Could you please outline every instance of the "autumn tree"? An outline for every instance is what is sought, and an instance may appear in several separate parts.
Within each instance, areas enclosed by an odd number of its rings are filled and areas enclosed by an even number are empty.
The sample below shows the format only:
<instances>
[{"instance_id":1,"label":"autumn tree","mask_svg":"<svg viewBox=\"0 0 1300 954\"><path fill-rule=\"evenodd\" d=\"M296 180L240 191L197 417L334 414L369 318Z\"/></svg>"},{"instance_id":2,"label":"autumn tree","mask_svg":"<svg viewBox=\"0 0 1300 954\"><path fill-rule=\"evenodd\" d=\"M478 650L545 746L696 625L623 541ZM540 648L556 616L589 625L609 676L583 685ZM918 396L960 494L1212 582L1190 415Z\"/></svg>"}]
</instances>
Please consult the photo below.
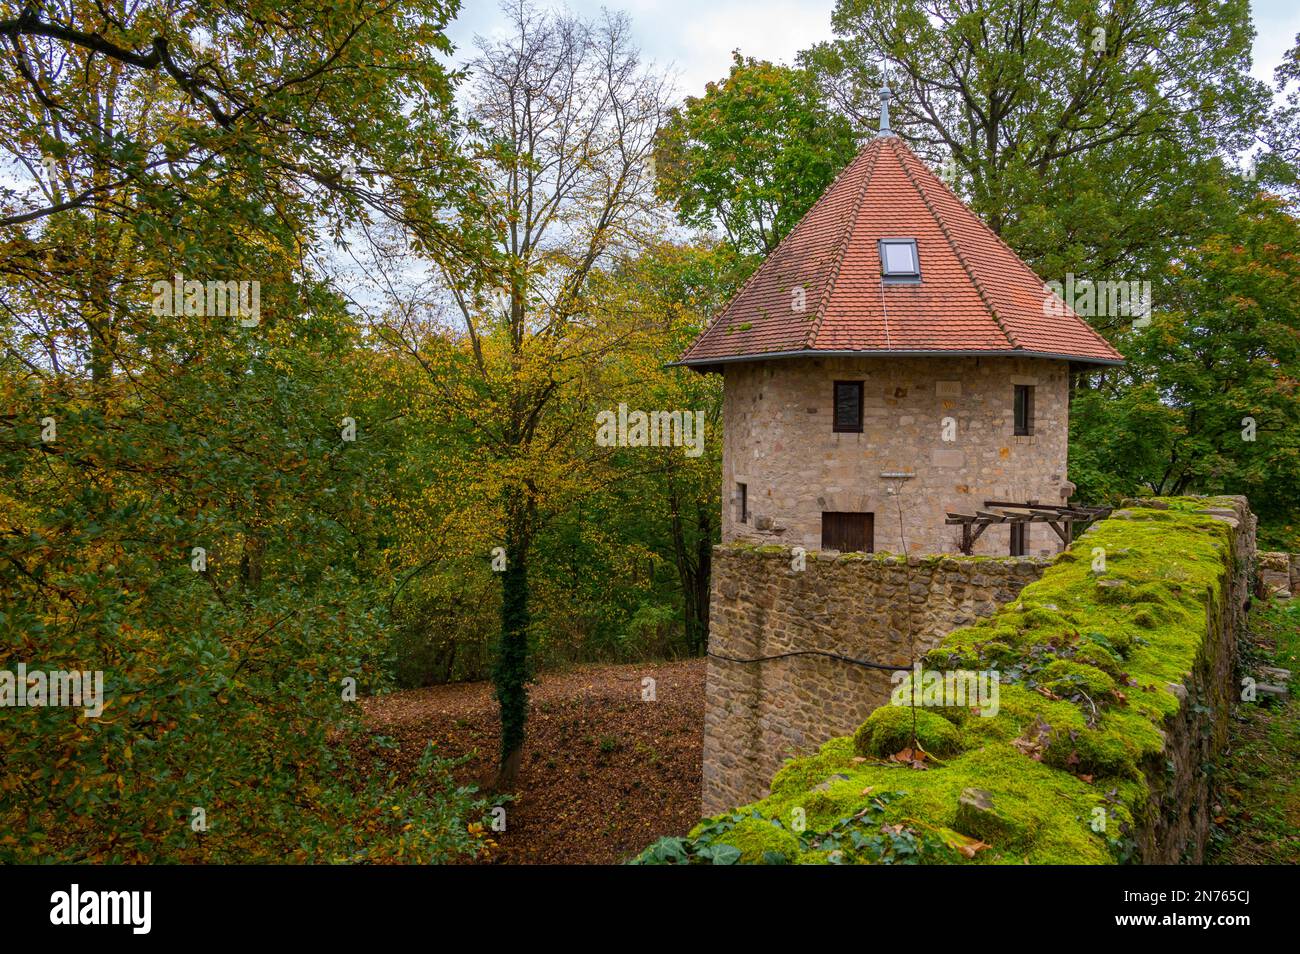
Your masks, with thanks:
<instances>
[{"instance_id":1,"label":"autumn tree","mask_svg":"<svg viewBox=\"0 0 1300 954\"><path fill-rule=\"evenodd\" d=\"M631 407L688 409L699 414L705 428L699 456L684 454L680 447L631 448L614 457L619 479L610 492L624 503L613 508L620 524L638 528L637 539L661 556L674 572L686 648L695 655L707 649L712 548L720 539L719 487L721 480L722 377L664 365L676 359L732 297L749 271L749 260L725 241L685 243L660 241L602 274L594 284L592 296L596 311L614 321L627 321L635 315L643 330L604 370L607 391L621 395Z\"/></svg>"},{"instance_id":2,"label":"autumn tree","mask_svg":"<svg viewBox=\"0 0 1300 954\"><path fill-rule=\"evenodd\" d=\"M1300 518L1292 491L1300 480L1300 280L1300 224L1276 196L1261 195L1248 203L1232 224L1172 264L1166 299L1147 328L1137 329L1121 342L1129 363L1123 374L1077 396L1071 415L1071 475L1087 499L1113 498L1126 494L1245 493L1261 519L1261 535L1275 545L1290 549L1300 537Z\"/></svg>"},{"instance_id":3,"label":"autumn tree","mask_svg":"<svg viewBox=\"0 0 1300 954\"><path fill-rule=\"evenodd\" d=\"M468 260L475 201L471 166L460 157L443 28L454 7L436 3L281 4L196 2L0 4L0 147L12 165L0 195L0 553L0 662L105 673L105 709L97 720L69 710L3 710L0 859L85 861L440 859L473 849L465 818L472 806L430 763L424 790L399 786L342 743L357 726L348 693L377 685L382 673L383 534L367 498L385 474L387 396L360 386L370 370L356 324L313 266L329 231L377 220L396 221L435 259Z\"/></svg>"},{"instance_id":4,"label":"autumn tree","mask_svg":"<svg viewBox=\"0 0 1300 954\"><path fill-rule=\"evenodd\" d=\"M452 426L472 448L449 477L461 491L460 507L443 517L469 527L464 538L485 544L481 564L486 572L493 550L501 583L500 635L493 681L502 719L501 767L494 784L503 790L513 783L525 737L530 627L530 568L539 531L547 520L601 483L599 464L610 452L594 445L590 392L599 382L594 370L631 331L599 320L590 311L587 297L592 276L616 256L639 247L655 217L649 161L665 104L665 82L641 63L624 16L607 14L593 22L520 3L504 6L509 32L481 41L467 72L466 103L495 218L492 235L497 283L491 287L454 268L442 267L444 298L423 310L401 303L388 320L384 339L425 374L431 426Z\"/></svg>"}]
</instances>

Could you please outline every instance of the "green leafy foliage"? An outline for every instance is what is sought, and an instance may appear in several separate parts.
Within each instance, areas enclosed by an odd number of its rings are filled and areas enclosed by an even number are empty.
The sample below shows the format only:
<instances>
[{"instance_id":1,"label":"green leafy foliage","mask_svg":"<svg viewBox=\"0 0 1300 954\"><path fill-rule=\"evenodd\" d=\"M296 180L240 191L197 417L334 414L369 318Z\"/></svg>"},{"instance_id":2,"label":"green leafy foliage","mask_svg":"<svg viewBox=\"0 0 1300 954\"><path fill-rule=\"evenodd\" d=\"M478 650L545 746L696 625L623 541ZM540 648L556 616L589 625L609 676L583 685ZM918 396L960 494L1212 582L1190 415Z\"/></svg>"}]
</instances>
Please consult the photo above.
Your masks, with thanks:
<instances>
[{"instance_id":1,"label":"green leafy foliage","mask_svg":"<svg viewBox=\"0 0 1300 954\"><path fill-rule=\"evenodd\" d=\"M387 530L373 503L393 470L389 397L369 383L374 367L343 301L304 257L315 229L378 216L402 220L431 253L455 258L470 244L433 213L460 198L472 210L467 162L451 155L453 121L442 3L362 6L188 3L181 12L146 2L115 18L96 4L33 7L5 28L30 48L3 47L10 80L0 90L0 143L34 173L23 187L0 191L0 505L0 668L103 672L105 708L96 719L73 707L0 709L0 860L78 862L444 860L478 851L480 809L432 755L415 781L390 777L362 731L352 693L383 688ZM260 303L255 312L160 302L155 284L179 275L194 281L257 283ZM50 65L35 74L16 63L29 54Z\"/></svg>"},{"instance_id":2,"label":"green leafy foliage","mask_svg":"<svg viewBox=\"0 0 1300 954\"><path fill-rule=\"evenodd\" d=\"M775 247L854 155L858 140L846 119L826 107L809 72L744 57L736 52L729 77L708 86L703 97L687 97L685 104L672 112L655 148L658 195L675 203L681 223L706 230L719 226L736 251L767 254Z\"/></svg>"},{"instance_id":3,"label":"green leafy foliage","mask_svg":"<svg viewBox=\"0 0 1300 954\"><path fill-rule=\"evenodd\" d=\"M1243 492L1260 516L1262 544L1290 548L1300 535L1295 498L1289 489L1300 483L1300 271L1300 225L1280 200L1262 195L1249 203L1226 231L1213 235L1171 267L1167 293L1149 327L1133 332L1120 344L1131 362L1125 374L1104 378L1095 389L1078 391L1071 411L1071 475L1084 499L1110 499L1140 491L1159 494Z\"/></svg>"},{"instance_id":4,"label":"green leafy foliage","mask_svg":"<svg viewBox=\"0 0 1300 954\"><path fill-rule=\"evenodd\" d=\"M801 863L847 864L901 864L950 863L958 858L958 849L974 843L950 831L914 823L892 824L886 821L886 808L905 793L884 792L872 795L858 811L838 819L824 830L792 829L780 818L767 817L756 810L740 810L703 822L686 837L660 838L629 863L639 865L756 863L774 865Z\"/></svg>"}]
</instances>

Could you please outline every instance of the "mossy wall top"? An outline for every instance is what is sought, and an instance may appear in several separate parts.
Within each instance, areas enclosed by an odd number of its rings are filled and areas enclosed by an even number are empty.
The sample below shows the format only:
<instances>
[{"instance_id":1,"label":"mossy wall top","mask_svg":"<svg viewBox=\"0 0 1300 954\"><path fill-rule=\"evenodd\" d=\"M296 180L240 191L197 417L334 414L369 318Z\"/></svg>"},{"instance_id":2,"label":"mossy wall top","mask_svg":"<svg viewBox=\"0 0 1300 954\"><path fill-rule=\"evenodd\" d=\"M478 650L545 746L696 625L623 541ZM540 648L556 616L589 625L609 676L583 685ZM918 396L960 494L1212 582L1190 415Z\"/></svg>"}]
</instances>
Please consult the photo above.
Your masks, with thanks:
<instances>
[{"instance_id":1,"label":"mossy wall top","mask_svg":"<svg viewBox=\"0 0 1300 954\"><path fill-rule=\"evenodd\" d=\"M726 823L700 827L719 844L735 844L745 860L860 860L841 838L819 837L856 817L940 836L930 859L990 863L1077 863L1198 861L1209 825L1206 763L1224 742L1237 634L1242 625L1254 558L1254 520L1243 497L1138 500L1096 525L996 615L953 632L925 656L927 668L998 670L1002 681L997 715L949 706L917 711L919 742L931 754L898 761L883 750L903 739L910 749L910 710L885 705L870 716L855 737L833 738L814 755L791 761L773 777L769 796L738 811L748 820L730 832Z\"/></svg>"}]
</instances>

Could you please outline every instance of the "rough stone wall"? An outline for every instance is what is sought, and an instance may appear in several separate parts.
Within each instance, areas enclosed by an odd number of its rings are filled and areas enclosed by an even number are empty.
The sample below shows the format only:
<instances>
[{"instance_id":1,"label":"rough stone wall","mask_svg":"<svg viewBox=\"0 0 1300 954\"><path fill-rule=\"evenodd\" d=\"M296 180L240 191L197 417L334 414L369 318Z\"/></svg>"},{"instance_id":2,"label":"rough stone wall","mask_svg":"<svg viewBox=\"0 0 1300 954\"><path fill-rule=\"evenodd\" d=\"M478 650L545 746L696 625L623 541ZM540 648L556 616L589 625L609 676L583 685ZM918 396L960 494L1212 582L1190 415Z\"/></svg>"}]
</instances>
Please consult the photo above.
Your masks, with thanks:
<instances>
[{"instance_id":1,"label":"rough stone wall","mask_svg":"<svg viewBox=\"0 0 1300 954\"><path fill-rule=\"evenodd\" d=\"M746 659L814 649L892 666L906 666L950 631L995 611L1041 575L1051 561L1041 558L898 557L886 554L837 556L809 552L802 571L793 568L790 548L725 545L714 549L709 649L712 654ZM765 796L772 776L787 757L806 754L831 737L850 733L877 707L889 700L891 672L864 668L822 656L799 656L749 664L710 658L707 671L702 806L706 815Z\"/></svg>"},{"instance_id":2,"label":"rough stone wall","mask_svg":"<svg viewBox=\"0 0 1300 954\"><path fill-rule=\"evenodd\" d=\"M970 512L992 499L1060 504L1074 491L1066 476L1068 429L1068 371L1066 362L1024 358L845 358L789 359L731 364L725 367L723 482L723 542L744 541L821 549L821 513L829 511L874 512L876 551L919 553L958 553L962 528L944 525L948 510ZM836 380L863 380L863 431L859 433L833 433L833 389ZM1034 435L1013 435L1013 402L1016 383L1035 386ZM1026 553L1051 556L1063 546L1048 524L1030 524ZM988 528L976 543L975 554L1008 555L1009 529L1001 525ZM900 497L908 547L901 545L897 500L886 492L900 481L881 480L881 472L911 472ZM741 523L737 484L747 484L749 522ZM943 418L956 419L956 440L943 441Z\"/></svg>"},{"instance_id":3,"label":"rough stone wall","mask_svg":"<svg viewBox=\"0 0 1300 954\"><path fill-rule=\"evenodd\" d=\"M1258 557L1260 595L1268 595L1273 592L1285 596L1293 596L1300 585L1300 554L1290 554L1283 552L1259 552Z\"/></svg>"},{"instance_id":4,"label":"rough stone wall","mask_svg":"<svg viewBox=\"0 0 1300 954\"><path fill-rule=\"evenodd\" d=\"M1213 817L1210 774L1207 770L1227 743L1232 707L1241 690L1234 675L1238 640L1246 624L1246 614L1251 595L1250 578L1256 559L1256 520L1243 496L1213 498L1204 511L1231 525L1230 555L1220 579L1220 586L1208 595L1206 613L1206 635L1194 669L1185 676L1182 687L1173 687L1183 705L1163 726L1166 742L1163 756L1143 766L1150 792L1136 834L1141 862L1148 864L1202 863ZM1162 506L1161 500L1125 500L1125 506Z\"/></svg>"}]
</instances>

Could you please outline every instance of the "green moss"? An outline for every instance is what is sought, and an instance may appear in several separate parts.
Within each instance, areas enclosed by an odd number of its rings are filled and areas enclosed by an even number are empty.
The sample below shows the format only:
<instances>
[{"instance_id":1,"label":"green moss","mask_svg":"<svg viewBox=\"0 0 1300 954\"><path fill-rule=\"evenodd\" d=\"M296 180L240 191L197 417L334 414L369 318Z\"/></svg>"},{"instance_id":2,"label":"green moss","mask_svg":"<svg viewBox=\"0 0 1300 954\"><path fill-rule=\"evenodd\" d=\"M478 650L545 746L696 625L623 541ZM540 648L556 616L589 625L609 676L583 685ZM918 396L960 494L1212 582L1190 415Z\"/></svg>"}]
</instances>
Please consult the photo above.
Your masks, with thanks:
<instances>
[{"instance_id":1,"label":"green moss","mask_svg":"<svg viewBox=\"0 0 1300 954\"><path fill-rule=\"evenodd\" d=\"M797 816L819 832L858 812L879 792L903 792L884 809L887 820L936 826L984 839L992 848L976 853L974 863L1106 863L1125 855L1124 838L1147 808L1147 770L1162 762L1164 721L1180 707L1168 685L1182 683L1201 661L1207 615L1217 613L1225 580L1235 564L1228 525L1203 512L1209 507L1231 507L1231 500L1178 498L1125 510L1096 525L1011 604L993 616L951 634L925 658L931 668L997 668L1003 673L996 715L916 710L921 745L943 760L924 771L877 760L905 748L911 739L911 709L882 706L849 738L831 739L814 755L787 763L773 778L770 796L744 809L789 826ZM993 808L985 813L960 802L969 788L986 792ZM1093 574L1089 554L1095 546L1106 551L1107 573ZM758 843L787 842L755 826L756 845L741 848L751 858ZM794 861L825 864L825 852L805 852Z\"/></svg>"},{"instance_id":2,"label":"green moss","mask_svg":"<svg viewBox=\"0 0 1300 954\"><path fill-rule=\"evenodd\" d=\"M799 840L790 832L769 820L750 818L737 823L734 827L717 841L731 845L741 852L740 863L749 864L792 862L800 855Z\"/></svg>"},{"instance_id":3,"label":"green moss","mask_svg":"<svg viewBox=\"0 0 1300 954\"><path fill-rule=\"evenodd\" d=\"M1127 660L1131 655L1135 647L1145 643L1145 637L1130 627L1117 623L1104 634L1089 634L1091 638L1104 640L1106 645L1110 646L1120 659Z\"/></svg>"},{"instance_id":4,"label":"green moss","mask_svg":"<svg viewBox=\"0 0 1300 954\"><path fill-rule=\"evenodd\" d=\"M823 744L815 755L787 762L773 777L770 788L773 793L783 791L792 793L805 791L829 777L853 767L855 755L853 738L845 736L834 738Z\"/></svg>"},{"instance_id":5,"label":"green moss","mask_svg":"<svg viewBox=\"0 0 1300 954\"><path fill-rule=\"evenodd\" d=\"M1069 632L1073 627L1070 621L1056 607L1035 606L1027 604L1022 600L1020 604L1020 613L1016 621L1017 628L1022 632L1029 631L1041 631L1052 630L1060 632Z\"/></svg>"},{"instance_id":6,"label":"green moss","mask_svg":"<svg viewBox=\"0 0 1300 954\"><path fill-rule=\"evenodd\" d=\"M858 729L853 737L854 749L858 755L865 757L886 758L912 745L914 725L917 741L926 752L941 757L953 754L960 749L960 734L951 722L928 709L905 706L885 705L875 710Z\"/></svg>"},{"instance_id":7,"label":"green moss","mask_svg":"<svg viewBox=\"0 0 1300 954\"><path fill-rule=\"evenodd\" d=\"M1082 776L1122 777L1140 780L1138 761L1146 754L1140 740L1125 738L1110 731L1110 725L1100 729L1084 727L1056 728L1050 734L1050 740L1043 753L1043 763Z\"/></svg>"},{"instance_id":8,"label":"green moss","mask_svg":"<svg viewBox=\"0 0 1300 954\"><path fill-rule=\"evenodd\" d=\"M1154 629L1158 627L1159 622L1154 613L1147 609L1143 609L1134 613L1132 617L1134 624L1144 629Z\"/></svg>"},{"instance_id":9,"label":"green moss","mask_svg":"<svg viewBox=\"0 0 1300 954\"><path fill-rule=\"evenodd\" d=\"M1108 646L1113 645L1108 639L1101 643L1088 638L1076 648L1073 657L1076 662L1086 664L1099 670L1108 676L1114 681L1124 678L1121 659Z\"/></svg>"},{"instance_id":10,"label":"green moss","mask_svg":"<svg viewBox=\"0 0 1300 954\"><path fill-rule=\"evenodd\" d=\"M963 832L958 816L961 792L974 785L990 791L1006 820L1005 833L989 843L993 848L976 856L981 863L1100 863L1110 860L1106 840L1090 828L1094 808L1107 808L1104 790L1023 756L1008 743L995 743L956 756L941 768L919 771L867 761L840 767L848 777L819 793L794 790L792 773L786 776L787 784L754 806L765 816L788 822L800 808L809 829L827 829L840 818L855 813L873 792L902 791L907 794L887 810L888 821L901 822L916 818L988 841L989 832ZM955 854L951 861L963 860Z\"/></svg>"},{"instance_id":11,"label":"green moss","mask_svg":"<svg viewBox=\"0 0 1300 954\"><path fill-rule=\"evenodd\" d=\"M1042 681L1046 688L1056 694L1069 697L1072 693L1083 690L1095 705L1104 700L1116 687L1115 679L1095 666L1067 659L1057 659L1048 665L1042 672Z\"/></svg>"},{"instance_id":12,"label":"green moss","mask_svg":"<svg viewBox=\"0 0 1300 954\"><path fill-rule=\"evenodd\" d=\"M958 831L991 844L1008 845L1025 840L1026 834L1023 828L1008 810L1010 806L984 789L971 787L963 790L960 795L954 823Z\"/></svg>"}]
</instances>

